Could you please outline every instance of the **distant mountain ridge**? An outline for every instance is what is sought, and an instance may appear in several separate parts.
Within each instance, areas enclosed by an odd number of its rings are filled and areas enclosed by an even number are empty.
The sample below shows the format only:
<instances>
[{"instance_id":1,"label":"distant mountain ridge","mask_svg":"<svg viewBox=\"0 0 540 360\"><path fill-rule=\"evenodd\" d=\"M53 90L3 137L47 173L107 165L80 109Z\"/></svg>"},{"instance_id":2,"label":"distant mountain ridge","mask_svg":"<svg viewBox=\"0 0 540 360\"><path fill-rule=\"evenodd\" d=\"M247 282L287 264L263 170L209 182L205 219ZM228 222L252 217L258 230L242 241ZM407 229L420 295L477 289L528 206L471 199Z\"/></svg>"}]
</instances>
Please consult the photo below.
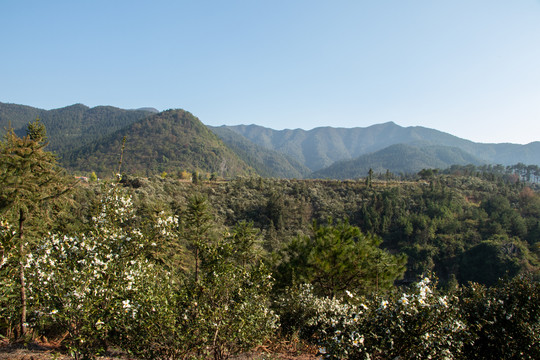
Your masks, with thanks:
<instances>
[{"instance_id":1,"label":"distant mountain ridge","mask_svg":"<svg viewBox=\"0 0 540 360\"><path fill-rule=\"evenodd\" d=\"M46 128L49 141L49 150L59 153L71 150L82 145L92 143L141 119L154 113L151 109L125 110L110 106L99 106L91 108L82 104L75 104L62 108L50 110L45 110L23 105L0 103L0 136L10 124L18 135L24 135L27 124L39 117Z\"/></svg>"},{"instance_id":2,"label":"distant mountain ridge","mask_svg":"<svg viewBox=\"0 0 540 360\"><path fill-rule=\"evenodd\" d=\"M445 168L452 165L479 164L513 165L517 164L540 165L540 141L525 145L509 144L479 144L436 130L418 126L402 127L392 122L378 124L363 128L345 128L321 127L310 130L275 130L256 125L222 126L218 127L206 126L192 114L183 110L169 110L162 112L150 107L126 110L110 106L87 107L81 103L49 111L28 106L0 102L0 136L9 123L19 135L24 135L27 123L39 117L46 128L50 144L48 148L58 154L62 165L79 172L95 171L110 174L117 168L122 139L127 134L126 155L122 169L139 174L150 174L158 172L174 172L197 170L214 173L227 177L257 174L264 177L293 178L305 178L316 177L345 179L365 176L370 168L376 172L413 173L425 168Z\"/></svg>"},{"instance_id":3,"label":"distant mountain ridge","mask_svg":"<svg viewBox=\"0 0 540 360\"><path fill-rule=\"evenodd\" d=\"M286 154L300 161L313 171L319 170L329 166L337 161L351 160L361 156L381 150L391 145L406 144L415 146L438 145L447 146L461 149L481 161L489 163L508 165L515 164L520 162L528 164L540 164L540 142L534 142L526 145L510 144L486 144L476 143L436 130L418 126L412 127L402 127L392 122L374 125L364 128L343 128L321 127L310 130L297 129L293 130L274 130L256 125L247 125L227 126L232 130L242 135L253 142L266 148Z\"/></svg>"},{"instance_id":4,"label":"distant mountain ridge","mask_svg":"<svg viewBox=\"0 0 540 360\"><path fill-rule=\"evenodd\" d=\"M395 174L417 173L423 169L445 169L453 165L483 165L484 162L464 151L458 148L454 147L435 145L418 146L405 144L395 144L373 153L363 155L351 160L338 161L328 167L319 170L312 173L309 177L314 178L353 179L367 176L370 169L375 173L381 174L386 172L387 170Z\"/></svg>"},{"instance_id":5,"label":"distant mountain ridge","mask_svg":"<svg viewBox=\"0 0 540 360\"><path fill-rule=\"evenodd\" d=\"M208 126L218 137L242 159L256 170L258 174L264 177L291 178L303 178L311 173L309 169L297 160L293 159L286 155L273 150L269 150L252 142L243 136L231 130L224 126L218 127Z\"/></svg>"}]
</instances>

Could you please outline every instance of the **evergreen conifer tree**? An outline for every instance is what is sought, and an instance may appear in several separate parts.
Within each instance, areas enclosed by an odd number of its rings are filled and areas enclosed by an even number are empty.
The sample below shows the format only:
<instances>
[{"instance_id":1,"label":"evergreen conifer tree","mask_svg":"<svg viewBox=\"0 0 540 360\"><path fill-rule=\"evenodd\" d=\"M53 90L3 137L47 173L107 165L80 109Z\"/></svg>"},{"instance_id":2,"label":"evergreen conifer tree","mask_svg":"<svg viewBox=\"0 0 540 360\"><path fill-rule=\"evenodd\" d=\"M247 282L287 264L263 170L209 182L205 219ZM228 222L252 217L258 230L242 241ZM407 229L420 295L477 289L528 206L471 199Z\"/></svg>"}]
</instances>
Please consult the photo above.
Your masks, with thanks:
<instances>
[{"instance_id":1,"label":"evergreen conifer tree","mask_svg":"<svg viewBox=\"0 0 540 360\"><path fill-rule=\"evenodd\" d=\"M27 225L37 219L42 212L45 204L58 198L67 192L72 187L67 185L61 169L57 165L55 155L44 150L47 144L45 126L37 119L28 125L26 136L22 138L18 137L12 128L7 131L4 141L0 143L0 216L10 220L15 224L17 230L15 240L17 244L15 248L19 268L18 273L18 280L20 287L20 336L26 335L27 300L25 274L25 267L29 244L31 239L26 239L28 231Z\"/></svg>"}]
</instances>

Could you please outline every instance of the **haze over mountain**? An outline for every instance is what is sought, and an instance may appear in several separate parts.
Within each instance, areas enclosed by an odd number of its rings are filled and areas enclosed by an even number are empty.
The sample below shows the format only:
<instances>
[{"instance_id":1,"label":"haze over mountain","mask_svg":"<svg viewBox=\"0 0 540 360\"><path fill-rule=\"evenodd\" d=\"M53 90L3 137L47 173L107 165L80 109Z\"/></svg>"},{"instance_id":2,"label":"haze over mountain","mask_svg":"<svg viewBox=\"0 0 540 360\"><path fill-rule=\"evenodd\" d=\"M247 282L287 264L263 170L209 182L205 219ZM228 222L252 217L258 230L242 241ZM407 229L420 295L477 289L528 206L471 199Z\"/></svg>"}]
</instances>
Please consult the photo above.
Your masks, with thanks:
<instances>
[{"instance_id":1,"label":"haze over mountain","mask_svg":"<svg viewBox=\"0 0 540 360\"><path fill-rule=\"evenodd\" d=\"M370 169L375 173L384 173L388 170L395 174L408 173L416 173L424 169L445 169L453 165L482 165L484 162L464 151L455 147L433 145L419 146L403 144L395 144L373 153L362 155L352 160L337 161L328 167L319 170L312 173L309 177L316 178L353 179L366 176Z\"/></svg>"},{"instance_id":2,"label":"haze over mountain","mask_svg":"<svg viewBox=\"0 0 540 360\"><path fill-rule=\"evenodd\" d=\"M230 148L242 159L256 170L259 175L266 177L291 178L302 178L311 173L310 169L297 160L276 151L267 149L252 142L243 136L233 131L225 126L217 127L208 126L208 128L221 138L222 141Z\"/></svg>"},{"instance_id":3,"label":"haze over mountain","mask_svg":"<svg viewBox=\"0 0 540 360\"><path fill-rule=\"evenodd\" d=\"M95 171L103 175L113 174L117 170L123 136L127 136L122 170L140 174L151 174L159 172L202 171L227 177L255 174L266 177L291 178L317 177L330 178L355 178L365 176L370 168L376 172L414 173L424 168L446 168L452 165L478 164L492 164L513 165L519 163L540 165L540 141L525 145L509 144L479 144L436 130L423 127L402 127L392 122L361 128L344 128L322 127L309 130L275 130L255 125L222 126L216 127L205 126L192 114L183 110L170 110L160 113L152 108L126 110L108 106L89 107L77 104L54 110L44 110L22 105L0 103L0 126L2 130L10 124L19 135L24 135L27 123L38 117L45 124L50 145L48 149L56 152L62 165L82 173Z\"/></svg>"},{"instance_id":4,"label":"haze over mountain","mask_svg":"<svg viewBox=\"0 0 540 360\"><path fill-rule=\"evenodd\" d=\"M402 127L392 122L374 125L364 128L342 128L322 127L309 130L296 129L292 130L274 130L255 125L249 125L229 126L230 129L242 135L257 144L269 149L283 153L302 162L314 172L331 165L336 161L349 160L383 149L391 145L404 144L419 146L432 145L439 145L453 147L461 149L480 161L497 164L509 165L521 162L528 164L540 164L540 142L534 142L526 145L510 144L486 144L476 143L436 130L423 127Z\"/></svg>"}]
</instances>

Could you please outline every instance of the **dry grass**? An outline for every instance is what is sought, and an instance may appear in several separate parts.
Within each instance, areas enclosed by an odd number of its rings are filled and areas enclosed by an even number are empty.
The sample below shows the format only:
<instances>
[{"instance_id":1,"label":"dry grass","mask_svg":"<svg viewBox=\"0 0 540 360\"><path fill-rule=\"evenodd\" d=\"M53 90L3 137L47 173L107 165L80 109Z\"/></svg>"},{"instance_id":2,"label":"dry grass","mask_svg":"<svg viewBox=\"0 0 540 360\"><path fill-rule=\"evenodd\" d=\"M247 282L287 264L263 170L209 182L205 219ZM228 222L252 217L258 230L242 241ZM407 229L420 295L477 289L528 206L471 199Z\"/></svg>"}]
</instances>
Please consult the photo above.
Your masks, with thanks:
<instances>
[{"instance_id":1,"label":"dry grass","mask_svg":"<svg viewBox=\"0 0 540 360\"><path fill-rule=\"evenodd\" d=\"M74 358L62 352L60 342L54 342L34 341L28 344L20 343L9 343L6 341L0 341L0 360L72 360ZM250 352L235 356L230 358L230 360L312 360L316 359L316 348L300 342L282 341L281 342L271 343L260 346ZM135 359L119 351L109 351L107 355L96 357L100 360L133 360Z\"/></svg>"}]
</instances>

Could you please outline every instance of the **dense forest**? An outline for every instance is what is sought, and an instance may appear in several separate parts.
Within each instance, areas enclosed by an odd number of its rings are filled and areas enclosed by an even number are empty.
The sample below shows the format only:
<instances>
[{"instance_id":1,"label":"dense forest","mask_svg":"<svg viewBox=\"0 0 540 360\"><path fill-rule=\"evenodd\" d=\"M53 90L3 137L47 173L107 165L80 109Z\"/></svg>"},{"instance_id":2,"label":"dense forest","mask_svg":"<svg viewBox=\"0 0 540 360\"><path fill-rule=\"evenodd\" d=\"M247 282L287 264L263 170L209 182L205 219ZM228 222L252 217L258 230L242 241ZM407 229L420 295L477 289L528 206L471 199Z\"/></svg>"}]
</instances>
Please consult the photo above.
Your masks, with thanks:
<instances>
[{"instance_id":1,"label":"dense forest","mask_svg":"<svg viewBox=\"0 0 540 360\"><path fill-rule=\"evenodd\" d=\"M469 280L493 285L500 277L539 271L540 201L535 184L515 180L514 175L477 172L472 175L456 175L468 168L453 167L453 174L440 174L426 170L410 180L377 179L356 181L317 180L282 180L257 177L197 184L159 177L148 179L125 176L121 182L133 190L134 197L145 201L166 203L185 203L193 192L202 193L213 210L215 219L228 227L242 221L250 222L260 233L264 247L269 253L277 251L289 240L312 232L313 223L328 224L334 221L345 221L366 233L382 237L382 247L393 253L404 253L410 258L403 282L412 282L424 273L434 272L443 283L456 280L465 285ZM482 254L477 260L474 254Z\"/></svg>"},{"instance_id":2,"label":"dense forest","mask_svg":"<svg viewBox=\"0 0 540 360\"><path fill-rule=\"evenodd\" d=\"M62 163L69 169L77 170L90 169L101 176L109 176L118 171L118 165L119 155L125 138L125 145L123 157L123 169L133 174L146 175L166 172L172 174L187 170L208 173L214 173L222 177L230 177L236 175L248 175L255 172L218 139L219 138L190 113L182 110L170 110L161 113L152 115L129 126L113 133L97 142L87 145L63 154Z\"/></svg>"},{"instance_id":3,"label":"dense forest","mask_svg":"<svg viewBox=\"0 0 540 360\"><path fill-rule=\"evenodd\" d=\"M536 141L525 145L511 144L507 143L495 144L477 143L439 131L419 126L403 127L391 122L364 127L348 128L320 127L309 130L297 129L275 130L256 125L225 126L256 144L268 149L277 151L298 160L314 172L328 167L338 161L361 159L363 155L377 154L384 157L384 153L378 153L394 145L401 144L418 148L423 148L433 146L448 148L447 152L455 152L456 148L461 150L462 154L452 154L458 158L464 156L474 160L470 163L502 164L506 166L518 163L535 164L540 166L540 142ZM428 150L429 156L425 157L420 154L414 154L424 161L433 158L434 152ZM398 173L397 169L383 165L382 168ZM438 161L446 159L446 155ZM367 159L372 161L376 159Z\"/></svg>"},{"instance_id":4,"label":"dense forest","mask_svg":"<svg viewBox=\"0 0 540 360\"><path fill-rule=\"evenodd\" d=\"M524 145L514 144L487 144L475 143L437 130L420 127L402 127L392 122L361 128L341 128L323 127L310 130L275 130L252 125L210 127L205 125L194 115L184 110L169 110L162 112L149 108L126 110L108 106L89 107L77 104L58 109L44 110L27 106L0 102L0 135L11 126L18 136L24 136L26 124L38 118L48 128L48 150L56 153L59 163L70 171L86 177L95 172L98 177L108 177L118 172L118 155L124 142L124 170L134 175L148 176L158 173L167 173L177 177L182 173L202 173L206 177L222 176L230 179L237 176L256 175L264 177L298 179L308 178L355 179L366 177L370 169L376 174L389 172L400 175L417 173L426 167L444 169L452 165L476 165L501 164L505 167L520 163L540 166L540 141Z\"/></svg>"},{"instance_id":5,"label":"dense forest","mask_svg":"<svg viewBox=\"0 0 540 360\"><path fill-rule=\"evenodd\" d=\"M63 350L78 359L93 358L115 347L139 359L222 359L254 349L259 344L301 340L325 359L415 359L438 358L461 359L536 359L540 357L540 201L537 166L453 166L444 170L424 169L415 174L397 176L388 172L348 181L273 179L250 175L228 179L218 176L206 179L195 172L188 178L165 173L144 175L124 164L119 145L118 174L114 179L80 181L59 166L55 155L47 150L47 132L38 119L28 125L24 137L9 129L0 145L0 336L10 342L28 343L41 338L58 339ZM190 121L190 114L174 111L167 113L179 122ZM163 115L153 118L159 125ZM186 148L196 147L195 139Z\"/></svg>"},{"instance_id":6,"label":"dense forest","mask_svg":"<svg viewBox=\"0 0 540 360\"><path fill-rule=\"evenodd\" d=\"M131 110L126 110L108 106L101 106L90 108L81 104L76 104L63 108L51 110L44 110L27 106L3 103L0 102L0 134L4 134L7 128L12 127L19 136L24 136L26 127L29 122L39 118L47 128L49 145L48 150L59 154L63 154L81 146L92 143L150 115L157 111L149 109Z\"/></svg>"}]
</instances>

